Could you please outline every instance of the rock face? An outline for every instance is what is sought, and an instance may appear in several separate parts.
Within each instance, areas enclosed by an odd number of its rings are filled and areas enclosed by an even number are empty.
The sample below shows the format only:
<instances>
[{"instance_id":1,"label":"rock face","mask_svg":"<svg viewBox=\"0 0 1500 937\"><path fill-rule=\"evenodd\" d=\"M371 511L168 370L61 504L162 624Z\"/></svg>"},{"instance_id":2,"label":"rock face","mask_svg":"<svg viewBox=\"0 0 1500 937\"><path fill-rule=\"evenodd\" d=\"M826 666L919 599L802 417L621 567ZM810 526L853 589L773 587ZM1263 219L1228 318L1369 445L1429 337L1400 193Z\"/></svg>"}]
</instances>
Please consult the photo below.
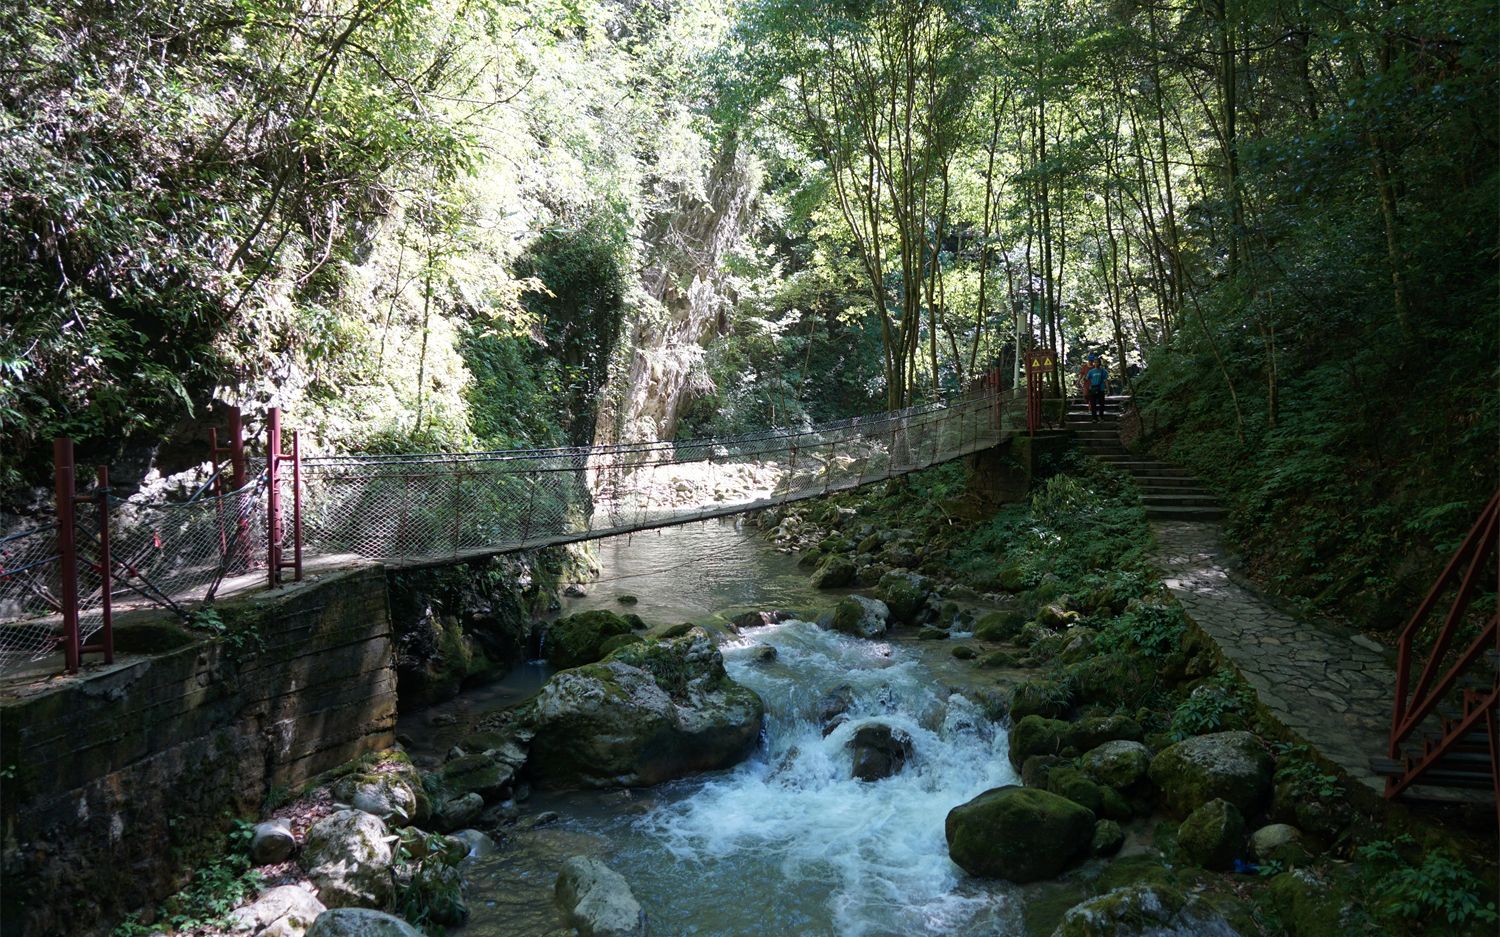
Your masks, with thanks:
<instances>
[{"instance_id":1,"label":"rock face","mask_svg":"<svg viewBox=\"0 0 1500 937\"><path fill-rule=\"evenodd\" d=\"M878 723L860 727L847 745L853 755L852 775L857 779L865 781L874 781L889 777L901 771L912 755L913 743L909 734L900 729Z\"/></svg>"},{"instance_id":2,"label":"rock face","mask_svg":"<svg viewBox=\"0 0 1500 937\"><path fill-rule=\"evenodd\" d=\"M554 788L636 786L650 785L698 771L727 767L746 757L758 742L764 716L763 703L753 691L728 679L720 654L703 631L697 629L684 638L625 647L606 661L555 674L531 705L528 717L535 731L528 768L541 784Z\"/></svg>"},{"instance_id":3,"label":"rock face","mask_svg":"<svg viewBox=\"0 0 1500 937\"><path fill-rule=\"evenodd\" d=\"M567 669L598 661L605 655L604 646L610 639L631 634L633 630L629 621L613 612L598 610L585 612L556 620L546 630L544 648L546 658L558 668Z\"/></svg>"},{"instance_id":4,"label":"rock face","mask_svg":"<svg viewBox=\"0 0 1500 937\"><path fill-rule=\"evenodd\" d=\"M1171 746L1159 753L1151 763L1150 778L1161 788L1164 807L1177 816L1185 816L1213 799L1222 799L1233 805L1242 815L1255 815L1266 802L1271 788L1272 760L1252 733L1236 731L1194 737Z\"/></svg>"},{"instance_id":5,"label":"rock face","mask_svg":"<svg viewBox=\"0 0 1500 937\"><path fill-rule=\"evenodd\" d=\"M1121 791L1130 791L1147 780L1151 761L1148 749L1141 742L1125 740L1108 741L1088 751L1083 757L1083 769L1096 781Z\"/></svg>"},{"instance_id":6,"label":"rock face","mask_svg":"<svg viewBox=\"0 0 1500 937\"><path fill-rule=\"evenodd\" d=\"M393 858L385 824L377 817L361 811L345 809L333 813L309 828L299 862L317 887L319 900L330 908L353 907L382 907L390 901L393 892L392 871Z\"/></svg>"},{"instance_id":7,"label":"rock face","mask_svg":"<svg viewBox=\"0 0 1500 937\"><path fill-rule=\"evenodd\" d=\"M1240 937L1222 916L1198 899L1188 897L1172 889L1144 884L1137 884L1119 888L1079 904L1068 911L1051 937Z\"/></svg>"},{"instance_id":8,"label":"rock face","mask_svg":"<svg viewBox=\"0 0 1500 937\"><path fill-rule=\"evenodd\" d=\"M286 860L295 851L296 843L289 821L277 818L261 822L254 825L249 851L252 863L256 865L272 864Z\"/></svg>"},{"instance_id":9,"label":"rock face","mask_svg":"<svg viewBox=\"0 0 1500 937\"><path fill-rule=\"evenodd\" d=\"M886 633L890 611L884 602L857 595L852 595L842 599L834 611L830 627L834 630L857 637L866 638L880 637Z\"/></svg>"},{"instance_id":10,"label":"rock face","mask_svg":"<svg viewBox=\"0 0 1500 937\"><path fill-rule=\"evenodd\" d=\"M1050 792L1013 785L990 790L951 810L944 825L951 859L971 875L1000 878L1023 883L1052 877L1088 854L1094 829L1094 815L1085 808Z\"/></svg>"},{"instance_id":11,"label":"rock face","mask_svg":"<svg viewBox=\"0 0 1500 937\"><path fill-rule=\"evenodd\" d=\"M306 933L306 937L424 937L422 932L398 917L379 911L360 908L339 908L326 911L320 915Z\"/></svg>"},{"instance_id":12,"label":"rock face","mask_svg":"<svg viewBox=\"0 0 1500 937\"><path fill-rule=\"evenodd\" d=\"M565 863L555 885L555 895L580 937L645 937L647 924L646 916L624 878L600 861L583 857L573 857Z\"/></svg>"},{"instance_id":13,"label":"rock face","mask_svg":"<svg viewBox=\"0 0 1500 937\"><path fill-rule=\"evenodd\" d=\"M316 920L326 909L323 903L304 888L294 885L287 885L268 889L251 904L235 911L230 916L230 922L236 930L248 931L255 937L302 937Z\"/></svg>"},{"instance_id":14,"label":"rock face","mask_svg":"<svg viewBox=\"0 0 1500 937\"><path fill-rule=\"evenodd\" d=\"M1230 868L1241 852L1245 837L1245 825L1243 817L1235 807L1223 799L1215 799L1193 811L1181 825L1178 832L1178 853L1184 859L1209 870L1224 870Z\"/></svg>"}]
</instances>

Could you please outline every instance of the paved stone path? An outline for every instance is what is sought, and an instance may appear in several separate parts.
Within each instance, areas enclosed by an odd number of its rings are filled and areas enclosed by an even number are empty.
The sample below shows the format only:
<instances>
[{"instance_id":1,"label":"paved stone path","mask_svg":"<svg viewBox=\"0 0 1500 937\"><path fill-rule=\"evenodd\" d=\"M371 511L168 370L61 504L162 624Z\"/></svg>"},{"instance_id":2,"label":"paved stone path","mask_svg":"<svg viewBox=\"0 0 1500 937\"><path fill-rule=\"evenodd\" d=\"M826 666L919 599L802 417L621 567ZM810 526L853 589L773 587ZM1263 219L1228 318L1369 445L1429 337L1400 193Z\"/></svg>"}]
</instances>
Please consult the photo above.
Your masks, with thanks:
<instances>
[{"instance_id":1,"label":"paved stone path","mask_svg":"<svg viewBox=\"0 0 1500 937\"><path fill-rule=\"evenodd\" d=\"M1368 759L1386 755L1394 684L1393 655L1369 638L1299 621L1280 611L1252 589L1236 582L1230 574L1231 560L1223 548L1217 523L1152 521L1157 546L1154 558L1167 584L1191 617L1212 637L1273 714L1291 730L1357 780L1383 791L1383 780L1373 773Z\"/></svg>"}]
</instances>

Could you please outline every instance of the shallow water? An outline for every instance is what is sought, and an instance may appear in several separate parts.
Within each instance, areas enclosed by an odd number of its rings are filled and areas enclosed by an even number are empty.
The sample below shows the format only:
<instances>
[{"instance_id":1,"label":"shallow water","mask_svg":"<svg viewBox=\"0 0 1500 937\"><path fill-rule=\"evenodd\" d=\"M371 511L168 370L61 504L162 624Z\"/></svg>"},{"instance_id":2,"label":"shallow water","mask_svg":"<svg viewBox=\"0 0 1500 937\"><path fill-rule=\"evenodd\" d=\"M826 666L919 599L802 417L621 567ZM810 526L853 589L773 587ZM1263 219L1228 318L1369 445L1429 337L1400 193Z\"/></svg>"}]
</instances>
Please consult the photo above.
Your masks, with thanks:
<instances>
[{"instance_id":1,"label":"shallow water","mask_svg":"<svg viewBox=\"0 0 1500 937\"><path fill-rule=\"evenodd\" d=\"M949 809L986 789L1017 780L1007 758L1007 735L962 694L949 691L913 645L851 639L798 620L750 629L723 649L730 675L759 692L767 705L767 725L761 749L737 768L639 791L533 796L526 813L554 810L563 818L551 827L518 834L499 854L470 868L472 921L466 934L555 934L562 922L549 907L552 879L563 858L580 853L602 857L629 880L657 935L832 935L863 937L894 935L992 935L1020 933L1019 907L1004 886L968 880L947 856L943 827ZM722 524L703 524L603 546L604 579L567 610L612 606L621 592L639 596L638 612L649 621L704 620L723 609L801 607L817 599L793 558L778 554L754 534ZM914 758L893 778L871 783L852 780L847 742L858 728L876 720L902 729L914 739ZM849 720L825 737L816 719L820 699L841 684L854 690ZM749 653L757 644L772 644L779 654L772 664L752 664Z\"/></svg>"}]
</instances>

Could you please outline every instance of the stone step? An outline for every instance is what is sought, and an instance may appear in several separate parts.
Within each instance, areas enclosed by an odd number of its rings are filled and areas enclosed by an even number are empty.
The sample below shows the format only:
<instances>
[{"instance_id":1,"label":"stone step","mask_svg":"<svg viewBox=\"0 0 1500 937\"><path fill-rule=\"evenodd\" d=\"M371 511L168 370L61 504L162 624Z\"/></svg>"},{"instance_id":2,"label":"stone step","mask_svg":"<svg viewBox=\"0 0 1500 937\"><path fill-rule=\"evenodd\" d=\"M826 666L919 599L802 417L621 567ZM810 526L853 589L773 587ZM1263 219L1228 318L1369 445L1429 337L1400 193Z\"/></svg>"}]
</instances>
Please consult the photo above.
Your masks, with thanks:
<instances>
[{"instance_id":1,"label":"stone step","mask_svg":"<svg viewBox=\"0 0 1500 937\"><path fill-rule=\"evenodd\" d=\"M1149 508L1157 506L1201 507L1219 507L1216 497L1210 494L1185 491L1168 494L1160 493L1142 493L1142 502Z\"/></svg>"},{"instance_id":2,"label":"stone step","mask_svg":"<svg viewBox=\"0 0 1500 937\"><path fill-rule=\"evenodd\" d=\"M1172 506L1159 506L1147 505L1145 512L1148 518L1169 519L1188 521L1208 521L1222 519L1225 515L1225 511L1220 507Z\"/></svg>"},{"instance_id":3,"label":"stone step","mask_svg":"<svg viewBox=\"0 0 1500 937\"><path fill-rule=\"evenodd\" d=\"M1139 488L1146 489L1157 488L1166 489L1199 488L1201 486L1197 479L1185 474L1173 475L1165 475L1134 473L1133 478Z\"/></svg>"},{"instance_id":4,"label":"stone step","mask_svg":"<svg viewBox=\"0 0 1500 937\"><path fill-rule=\"evenodd\" d=\"M1123 455L1101 456L1101 460L1115 465L1129 472L1133 475L1161 475L1181 477L1190 477L1185 471L1161 462L1140 459L1136 454L1127 453Z\"/></svg>"},{"instance_id":5,"label":"stone step","mask_svg":"<svg viewBox=\"0 0 1500 937\"><path fill-rule=\"evenodd\" d=\"M1188 479L1183 480L1189 483L1178 487L1155 485L1136 485L1143 496L1163 496L1167 497L1186 496L1193 496L1214 497L1213 493Z\"/></svg>"}]
</instances>

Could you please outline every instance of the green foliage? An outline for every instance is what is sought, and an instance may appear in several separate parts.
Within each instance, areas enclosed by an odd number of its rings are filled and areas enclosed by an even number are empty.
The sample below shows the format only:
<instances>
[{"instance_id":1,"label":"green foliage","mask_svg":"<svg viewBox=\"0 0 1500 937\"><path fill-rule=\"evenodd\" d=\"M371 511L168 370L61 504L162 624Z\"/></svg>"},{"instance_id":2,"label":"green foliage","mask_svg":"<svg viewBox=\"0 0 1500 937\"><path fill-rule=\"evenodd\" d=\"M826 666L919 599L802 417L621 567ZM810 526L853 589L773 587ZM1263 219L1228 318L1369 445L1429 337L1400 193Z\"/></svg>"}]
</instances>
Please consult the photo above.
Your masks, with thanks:
<instances>
[{"instance_id":1,"label":"green foliage","mask_svg":"<svg viewBox=\"0 0 1500 937\"><path fill-rule=\"evenodd\" d=\"M1375 911L1387 917L1412 921L1441 922L1451 925L1494 925L1498 919L1495 902L1484 897L1493 894L1466 865L1445 849L1421 851L1420 861L1410 858L1417 844L1408 835L1394 840L1378 840L1361 847L1357 853L1367 889L1374 900Z\"/></svg>"},{"instance_id":2,"label":"green foliage","mask_svg":"<svg viewBox=\"0 0 1500 937\"><path fill-rule=\"evenodd\" d=\"M1312 759L1312 751L1305 745L1277 744L1278 760L1275 782L1279 785L1285 784L1290 786L1294 798L1299 801L1328 800L1344 796L1343 788L1337 776L1324 772Z\"/></svg>"},{"instance_id":3,"label":"green foliage","mask_svg":"<svg viewBox=\"0 0 1500 937\"><path fill-rule=\"evenodd\" d=\"M1254 704L1253 694L1235 677L1227 671L1221 671L1202 683L1174 709L1169 730L1173 737L1179 740L1198 735L1245 727Z\"/></svg>"},{"instance_id":4,"label":"green foliage","mask_svg":"<svg viewBox=\"0 0 1500 937\"><path fill-rule=\"evenodd\" d=\"M149 927L138 923L138 915L132 915L115 928L112 937L137 937L160 932L163 927L176 931L223 928L227 925L229 913L253 897L262 885L262 875L251 867L248 850L253 834L253 824L237 818L226 838L226 847L223 854L196 869L187 885L164 902L158 910L155 924Z\"/></svg>"},{"instance_id":5,"label":"green foliage","mask_svg":"<svg viewBox=\"0 0 1500 937\"><path fill-rule=\"evenodd\" d=\"M1141 605L1121 615L1113 617L1100 626L1094 645L1102 654L1117 650L1138 652L1154 660L1161 660L1179 648L1187 625L1179 606L1174 605Z\"/></svg>"}]
</instances>

